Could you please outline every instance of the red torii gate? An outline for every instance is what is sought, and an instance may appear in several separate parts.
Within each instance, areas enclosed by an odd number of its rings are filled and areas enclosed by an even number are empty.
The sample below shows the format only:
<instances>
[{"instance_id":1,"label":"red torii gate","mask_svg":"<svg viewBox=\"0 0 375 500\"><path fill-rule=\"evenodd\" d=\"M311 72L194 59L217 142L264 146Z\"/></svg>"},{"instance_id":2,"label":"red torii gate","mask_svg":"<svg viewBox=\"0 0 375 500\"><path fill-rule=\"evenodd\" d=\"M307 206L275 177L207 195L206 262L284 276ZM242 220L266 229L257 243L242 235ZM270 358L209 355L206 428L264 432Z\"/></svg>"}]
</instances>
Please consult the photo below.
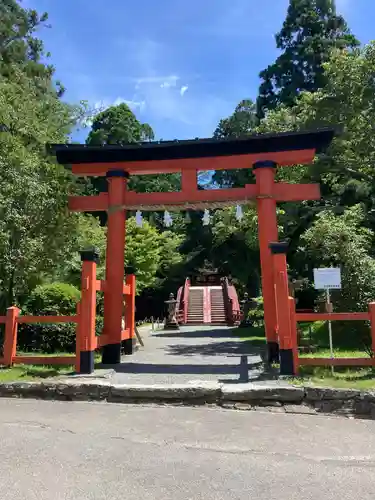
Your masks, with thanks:
<instances>
[{"instance_id":1,"label":"red torii gate","mask_svg":"<svg viewBox=\"0 0 375 500\"><path fill-rule=\"evenodd\" d=\"M112 364L120 362L122 323L126 210L175 210L200 209L229 204L245 204L250 200L256 200L257 209L266 338L268 347L268 358L270 362L278 360L278 333L274 284L273 259L269 244L278 240L276 202L315 200L320 198L320 187L316 184L275 183L276 167L312 163L316 154L325 149L330 143L334 134L333 130L324 129L316 131L257 135L239 139L216 140L211 139L133 144L122 146L91 146L71 144L56 144L48 147L54 152L59 163L72 166L72 173L81 176L105 176L108 181L108 192L93 196L69 196L69 208L73 211L108 211L107 234L106 271L104 297L104 333L110 341L103 349L103 363ZM252 168L257 182L241 188L197 190L197 171L206 171ZM181 192L138 193L127 190L127 183L130 175L142 175L181 172ZM130 338L125 348L129 355L133 352Z\"/></svg>"}]
</instances>

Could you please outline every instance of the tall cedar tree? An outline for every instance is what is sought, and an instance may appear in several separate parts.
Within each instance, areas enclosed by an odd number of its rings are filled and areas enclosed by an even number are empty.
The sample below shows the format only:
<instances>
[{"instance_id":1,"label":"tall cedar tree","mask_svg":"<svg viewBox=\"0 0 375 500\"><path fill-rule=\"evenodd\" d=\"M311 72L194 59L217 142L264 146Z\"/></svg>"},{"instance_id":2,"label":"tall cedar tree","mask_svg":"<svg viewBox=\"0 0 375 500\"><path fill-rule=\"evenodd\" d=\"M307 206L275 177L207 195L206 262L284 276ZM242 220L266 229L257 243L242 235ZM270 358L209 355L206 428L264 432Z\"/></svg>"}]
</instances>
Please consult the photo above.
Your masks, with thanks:
<instances>
[{"instance_id":1,"label":"tall cedar tree","mask_svg":"<svg viewBox=\"0 0 375 500\"><path fill-rule=\"evenodd\" d=\"M323 68L323 63L329 60L332 49L351 49L359 45L359 41L351 33L343 17L337 14L335 0L290 0L286 18L280 32L275 35L277 48L283 51L275 62L260 73L261 83L257 105L258 116L262 119L267 111L274 109L280 104L293 105L297 96L303 91L313 92L324 87L326 83Z\"/></svg>"}]
</instances>

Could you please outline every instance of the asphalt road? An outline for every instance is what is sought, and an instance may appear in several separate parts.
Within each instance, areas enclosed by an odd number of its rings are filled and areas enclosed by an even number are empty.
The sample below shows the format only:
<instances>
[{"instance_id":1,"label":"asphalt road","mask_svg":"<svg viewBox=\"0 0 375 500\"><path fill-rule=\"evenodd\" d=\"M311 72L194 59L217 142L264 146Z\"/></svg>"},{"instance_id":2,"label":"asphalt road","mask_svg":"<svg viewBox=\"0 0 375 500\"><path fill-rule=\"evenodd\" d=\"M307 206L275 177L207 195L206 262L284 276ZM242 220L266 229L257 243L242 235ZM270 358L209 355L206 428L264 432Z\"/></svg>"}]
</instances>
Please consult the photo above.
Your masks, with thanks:
<instances>
[{"instance_id":1,"label":"asphalt road","mask_svg":"<svg viewBox=\"0 0 375 500\"><path fill-rule=\"evenodd\" d=\"M303 500L314 499L365 500L375 498L375 422L320 416L296 415L201 408L148 407L93 403L66 403L19 400L0 400L0 488L2 500L25 499L51 500L68 499L129 500L232 499Z\"/></svg>"}]
</instances>

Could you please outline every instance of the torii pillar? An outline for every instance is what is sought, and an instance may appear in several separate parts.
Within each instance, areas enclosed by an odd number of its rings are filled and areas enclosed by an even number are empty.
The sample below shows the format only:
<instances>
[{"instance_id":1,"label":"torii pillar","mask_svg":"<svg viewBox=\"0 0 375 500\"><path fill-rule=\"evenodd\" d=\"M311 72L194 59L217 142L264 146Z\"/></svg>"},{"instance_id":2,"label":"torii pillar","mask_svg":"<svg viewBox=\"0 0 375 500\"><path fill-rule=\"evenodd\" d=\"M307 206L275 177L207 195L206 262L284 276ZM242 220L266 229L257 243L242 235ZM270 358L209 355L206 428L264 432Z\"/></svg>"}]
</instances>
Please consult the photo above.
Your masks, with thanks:
<instances>
[{"instance_id":1,"label":"torii pillar","mask_svg":"<svg viewBox=\"0 0 375 500\"><path fill-rule=\"evenodd\" d=\"M257 193L256 200L258 219L258 227L262 284L262 291L264 307L264 318L268 355L268 360L270 363L277 362L279 358L279 347L277 333L277 319L274 286L274 280L273 257L269 245L278 240L278 231L276 211L276 201L274 197L274 187L276 167L276 163L272 161L259 161L253 164L253 168L256 178Z\"/></svg>"},{"instance_id":2,"label":"torii pillar","mask_svg":"<svg viewBox=\"0 0 375 500\"><path fill-rule=\"evenodd\" d=\"M121 362L121 345L122 321L124 314L123 293L125 249L126 221L126 213L123 207L125 201L127 185L129 174L123 170L109 170L106 176L108 183L108 208L107 231L106 264L106 270L104 296L104 321L103 334L108 335L109 343L103 347L102 358L102 364L116 364Z\"/></svg>"}]
</instances>

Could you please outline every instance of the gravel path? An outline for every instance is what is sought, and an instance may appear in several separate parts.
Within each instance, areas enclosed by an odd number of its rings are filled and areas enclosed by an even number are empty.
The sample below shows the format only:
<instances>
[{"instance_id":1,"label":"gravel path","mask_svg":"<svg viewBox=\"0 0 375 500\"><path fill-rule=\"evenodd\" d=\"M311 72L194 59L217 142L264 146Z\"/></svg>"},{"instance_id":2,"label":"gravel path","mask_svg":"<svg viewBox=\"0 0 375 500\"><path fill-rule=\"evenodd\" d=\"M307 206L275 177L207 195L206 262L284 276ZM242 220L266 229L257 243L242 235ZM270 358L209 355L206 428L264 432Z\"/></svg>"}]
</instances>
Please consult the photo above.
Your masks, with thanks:
<instances>
[{"instance_id":1,"label":"gravel path","mask_svg":"<svg viewBox=\"0 0 375 500\"><path fill-rule=\"evenodd\" d=\"M230 383L243 383L257 380L263 376L263 370L260 349L240 340L232 329L227 327L183 327L178 331L159 331L153 332L143 330L144 348L140 348L133 356L124 357L121 366L114 366L116 373L111 382L115 383L138 383L142 384L157 383L193 383L199 381L212 381Z\"/></svg>"}]
</instances>

